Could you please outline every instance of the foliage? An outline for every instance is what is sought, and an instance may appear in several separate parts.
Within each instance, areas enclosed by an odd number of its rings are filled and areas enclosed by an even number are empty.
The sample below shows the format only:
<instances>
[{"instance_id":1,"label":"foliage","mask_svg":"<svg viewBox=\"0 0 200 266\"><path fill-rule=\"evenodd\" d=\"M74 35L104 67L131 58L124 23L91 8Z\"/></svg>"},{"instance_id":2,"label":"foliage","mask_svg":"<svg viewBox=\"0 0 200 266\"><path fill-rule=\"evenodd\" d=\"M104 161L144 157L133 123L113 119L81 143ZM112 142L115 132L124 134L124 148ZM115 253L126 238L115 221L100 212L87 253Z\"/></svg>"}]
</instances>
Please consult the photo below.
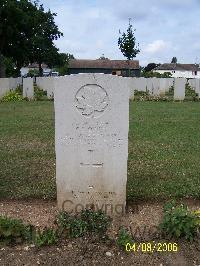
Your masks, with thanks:
<instances>
[{"instance_id":1,"label":"foliage","mask_svg":"<svg viewBox=\"0 0 200 266\"><path fill-rule=\"evenodd\" d=\"M153 77L160 78L169 78L173 75L169 72L164 72L163 74L156 72L151 71L147 72L143 71L141 74L142 77L149 78Z\"/></svg>"},{"instance_id":2,"label":"foliage","mask_svg":"<svg viewBox=\"0 0 200 266\"><path fill-rule=\"evenodd\" d=\"M128 230L124 227L122 227L119 231L118 237L117 239L117 243L120 247L124 249L127 243L132 243L133 241L132 237Z\"/></svg>"},{"instance_id":3,"label":"foliage","mask_svg":"<svg viewBox=\"0 0 200 266\"><path fill-rule=\"evenodd\" d=\"M92 232L99 233L97 234L102 234L106 232L111 221L111 218L107 216L101 211L97 211L97 212L90 210L85 210L81 212L81 219L87 223L87 231Z\"/></svg>"},{"instance_id":4,"label":"foliage","mask_svg":"<svg viewBox=\"0 0 200 266\"><path fill-rule=\"evenodd\" d=\"M56 40L62 36L64 35L59 31L57 26L54 21L54 17L56 16L56 13L52 13L49 9L46 13L43 6L44 5L38 5L35 1L34 5L36 9L35 14L35 20L34 18L33 23L32 34L30 40L31 41L30 54L31 58L29 59L33 62L38 62L40 75L42 75L42 70L41 65L43 62L48 64L51 67L56 64L56 63L58 59L58 50L55 46L53 42L55 40Z\"/></svg>"},{"instance_id":5,"label":"foliage","mask_svg":"<svg viewBox=\"0 0 200 266\"><path fill-rule=\"evenodd\" d=\"M38 1L33 2L28 0L19 1L15 0L6 1L8 0L1 0L0 11L0 16L1 20L0 27L0 38L1 42L0 49L0 54L6 57L10 57L16 62L16 66L18 70L26 63L31 62L38 62L41 70L41 63L43 62L49 64L53 63L57 58L58 50L55 46L53 42L62 36L62 35L54 21L56 14L51 12L49 9L46 13L42 5L38 5ZM0 76L2 73L1 69L2 67L2 60L0 60Z\"/></svg>"},{"instance_id":6,"label":"foliage","mask_svg":"<svg viewBox=\"0 0 200 266\"><path fill-rule=\"evenodd\" d=\"M42 230L38 230L36 233L35 237L34 242L37 247L39 247L43 246L56 244L58 241L59 240L57 231L51 228L45 228L45 229L41 231Z\"/></svg>"},{"instance_id":7,"label":"foliage","mask_svg":"<svg viewBox=\"0 0 200 266\"><path fill-rule=\"evenodd\" d=\"M15 88L15 92L16 92L21 95L23 94L23 86L22 85L18 85L16 89Z\"/></svg>"},{"instance_id":8,"label":"foliage","mask_svg":"<svg viewBox=\"0 0 200 266\"><path fill-rule=\"evenodd\" d=\"M4 57L4 61L5 67L6 77L18 77L20 73L19 72L16 67L15 63L13 59L8 57Z\"/></svg>"},{"instance_id":9,"label":"foliage","mask_svg":"<svg viewBox=\"0 0 200 266\"><path fill-rule=\"evenodd\" d=\"M107 230L111 220L110 217L106 216L103 212L99 211L95 212L91 210L83 210L80 214L75 216L71 216L65 212L64 211L59 213L58 218L58 224L61 228L69 230L68 231L68 233L70 237L79 237L84 235L88 233L95 233L101 235L103 235Z\"/></svg>"},{"instance_id":10,"label":"foliage","mask_svg":"<svg viewBox=\"0 0 200 266\"><path fill-rule=\"evenodd\" d=\"M141 91L135 90L134 92L134 96L138 96L147 97L149 95L148 92L149 91Z\"/></svg>"},{"instance_id":11,"label":"foliage","mask_svg":"<svg viewBox=\"0 0 200 266\"><path fill-rule=\"evenodd\" d=\"M160 64L153 63L149 63L143 70L145 72L150 72L151 71L160 65Z\"/></svg>"},{"instance_id":12,"label":"foliage","mask_svg":"<svg viewBox=\"0 0 200 266\"><path fill-rule=\"evenodd\" d=\"M86 222L82 220L77 217L70 216L70 215L63 211L59 213L57 223L58 221L59 228L60 226L63 230L64 233L64 230L67 230L67 235L68 235L73 238L75 238L83 236L87 231L87 224Z\"/></svg>"},{"instance_id":13,"label":"foliage","mask_svg":"<svg viewBox=\"0 0 200 266\"><path fill-rule=\"evenodd\" d=\"M55 67L54 65L54 69L58 72L59 72L59 75L63 76L67 74L68 74L69 61L72 59L75 59L73 55L68 53L67 54L65 53L60 53L59 56L58 61L56 65Z\"/></svg>"},{"instance_id":14,"label":"foliage","mask_svg":"<svg viewBox=\"0 0 200 266\"><path fill-rule=\"evenodd\" d=\"M173 57L171 61L171 63L172 63L176 64L177 62L177 58L175 57Z\"/></svg>"},{"instance_id":15,"label":"foliage","mask_svg":"<svg viewBox=\"0 0 200 266\"><path fill-rule=\"evenodd\" d=\"M97 59L102 60L108 60L110 59L104 56L106 55L103 54Z\"/></svg>"},{"instance_id":16,"label":"foliage","mask_svg":"<svg viewBox=\"0 0 200 266\"><path fill-rule=\"evenodd\" d=\"M46 92L41 89L37 86L34 86L34 96L35 100L40 101L40 100L44 100L46 98L45 95L46 97Z\"/></svg>"},{"instance_id":17,"label":"foliage","mask_svg":"<svg viewBox=\"0 0 200 266\"><path fill-rule=\"evenodd\" d=\"M30 240L31 239L32 231L32 226L30 225L24 225L21 220L0 216L0 242L2 242L8 244L14 243L18 243L22 242L26 240Z\"/></svg>"},{"instance_id":18,"label":"foliage","mask_svg":"<svg viewBox=\"0 0 200 266\"><path fill-rule=\"evenodd\" d=\"M39 76L39 70L37 69L30 69L27 75L27 77L32 77Z\"/></svg>"},{"instance_id":19,"label":"foliage","mask_svg":"<svg viewBox=\"0 0 200 266\"><path fill-rule=\"evenodd\" d=\"M137 30L131 28L133 27L129 19L129 25L126 33L124 32L123 31L122 35L120 31L121 37L118 38L118 44L119 48L124 56L129 60L133 59L140 51L139 47L139 43L136 47L136 39L133 32Z\"/></svg>"},{"instance_id":20,"label":"foliage","mask_svg":"<svg viewBox=\"0 0 200 266\"><path fill-rule=\"evenodd\" d=\"M199 220L198 216L193 212L191 212L188 208L188 207L183 204L179 205L177 205L175 201L171 201L164 206L164 216L162 222L161 221L160 227L164 233L169 234L169 235L177 238L184 237L188 240L192 241L197 233L198 226Z\"/></svg>"},{"instance_id":21,"label":"foliage","mask_svg":"<svg viewBox=\"0 0 200 266\"><path fill-rule=\"evenodd\" d=\"M186 84L185 91L185 95L187 99L188 97L188 100L198 101L199 100L198 93L196 93L194 89L191 87L190 88L188 81Z\"/></svg>"},{"instance_id":22,"label":"foliage","mask_svg":"<svg viewBox=\"0 0 200 266\"><path fill-rule=\"evenodd\" d=\"M2 97L1 102L11 102L22 101L23 99L22 97L18 92L14 91L10 91L8 92Z\"/></svg>"}]
</instances>

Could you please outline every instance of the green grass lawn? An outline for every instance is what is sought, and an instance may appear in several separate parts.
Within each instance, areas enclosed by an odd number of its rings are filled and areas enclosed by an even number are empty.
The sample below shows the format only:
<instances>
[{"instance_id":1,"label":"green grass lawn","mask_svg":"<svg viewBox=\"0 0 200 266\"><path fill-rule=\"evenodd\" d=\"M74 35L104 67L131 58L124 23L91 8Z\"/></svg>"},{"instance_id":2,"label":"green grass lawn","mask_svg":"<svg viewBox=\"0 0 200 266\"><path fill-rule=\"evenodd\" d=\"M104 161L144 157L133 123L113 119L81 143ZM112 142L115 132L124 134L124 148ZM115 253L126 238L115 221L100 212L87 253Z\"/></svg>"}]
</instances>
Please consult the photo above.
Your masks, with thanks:
<instances>
[{"instance_id":1,"label":"green grass lawn","mask_svg":"<svg viewBox=\"0 0 200 266\"><path fill-rule=\"evenodd\" d=\"M130 108L128 177L127 194L129 199L159 199L175 197L187 197L200 198L200 192L200 103L192 102L177 103L171 102L130 102ZM55 170L54 131L54 123L53 102L44 101L37 102L0 103L0 198L56 198Z\"/></svg>"}]
</instances>

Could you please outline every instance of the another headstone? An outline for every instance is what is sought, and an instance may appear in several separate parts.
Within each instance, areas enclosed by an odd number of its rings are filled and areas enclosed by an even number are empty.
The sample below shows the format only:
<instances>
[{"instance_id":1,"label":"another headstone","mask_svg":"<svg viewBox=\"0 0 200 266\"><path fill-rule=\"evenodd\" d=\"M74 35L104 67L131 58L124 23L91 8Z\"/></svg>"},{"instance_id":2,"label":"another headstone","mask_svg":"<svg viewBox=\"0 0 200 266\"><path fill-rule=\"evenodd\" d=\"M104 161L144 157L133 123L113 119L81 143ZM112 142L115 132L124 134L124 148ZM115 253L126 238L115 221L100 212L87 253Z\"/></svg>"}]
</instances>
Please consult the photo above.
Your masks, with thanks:
<instances>
[{"instance_id":1,"label":"another headstone","mask_svg":"<svg viewBox=\"0 0 200 266\"><path fill-rule=\"evenodd\" d=\"M11 78L13 77L9 78L9 89L11 90L15 90L16 89L18 85L17 82L17 78Z\"/></svg>"},{"instance_id":2,"label":"another headstone","mask_svg":"<svg viewBox=\"0 0 200 266\"><path fill-rule=\"evenodd\" d=\"M184 100L185 96L185 91L186 79L184 78L175 78L174 89L174 100Z\"/></svg>"},{"instance_id":3,"label":"another headstone","mask_svg":"<svg viewBox=\"0 0 200 266\"><path fill-rule=\"evenodd\" d=\"M138 90L141 91L146 92L147 85L146 78L142 77L137 79L138 83Z\"/></svg>"},{"instance_id":4,"label":"another headstone","mask_svg":"<svg viewBox=\"0 0 200 266\"><path fill-rule=\"evenodd\" d=\"M23 96L24 98L28 98L30 100L34 98L34 90L33 83L33 79L29 77L30 78L24 78L23 81Z\"/></svg>"},{"instance_id":5,"label":"another headstone","mask_svg":"<svg viewBox=\"0 0 200 266\"><path fill-rule=\"evenodd\" d=\"M167 79L165 78L160 78L159 81L159 94L161 97L165 96L165 93L167 89Z\"/></svg>"},{"instance_id":6,"label":"another headstone","mask_svg":"<svg viewBox=\"0 0 200 266\"><path fill-rule=\"evenodd\" d=\"M152 77L152 84L153 92L153 96L159 96L159 79L154 77L153 79Z\"/></svg>"},{"instance_id":7,"label":"another headstone","mask_svg":"<svg viewBox=\"0 0 200 266\"><path fill-rule=\"evenodd\" d=\"M46 77L44 80L44 90L47 91L47 96L49 99L53 99L54 97L54 79L56 78L52 77Z\"/></svg>"},{"instance_id":8,"label":"another headstone","mask_svg":"<svg viewBox=\"0 0 200 266\"><path fill-rule=\"evenodd\" d=\"M147 87L147 91L148 91L150 96L154 95L153 94L153 87L152 78L147 78L146 81Z\"/></svg>"},{"instance_id":9,"label":"another headstone","mask_svg":"<svg viewBox=\"0 0 200 266\"><path fill-rule=\"evenodd\" d=\"M79 212L85 208L100 209L105 212L112 215L122 214L126 203L127 160L128 154L129 101L130 85L124 78L111 75L91 74L84 74L57 78L55 81L54 103L55 107L55 130L57 197L59 208L74 213Z\"/></svg>"},{"instance_id":10,"label":"another headstone","mask_svg":"<svg viewBox=\"0 0 200 266\"><path fill-rule=\"evenodd\" d=\"M9 90L9 78L0 78L0 98L4 96L8 91L9 93L10 88Z\"/></svg>"},{"instance_id":11,"label":"another headstone","mask_svg":"<svg viewBox=\"0 0 200 266\"><path fill-rule=\"evenodd\" d=\"M200 98L200 79L196 79L196 87L195 91L198 95L198 98Z\"/></svg>"}]
</instances>

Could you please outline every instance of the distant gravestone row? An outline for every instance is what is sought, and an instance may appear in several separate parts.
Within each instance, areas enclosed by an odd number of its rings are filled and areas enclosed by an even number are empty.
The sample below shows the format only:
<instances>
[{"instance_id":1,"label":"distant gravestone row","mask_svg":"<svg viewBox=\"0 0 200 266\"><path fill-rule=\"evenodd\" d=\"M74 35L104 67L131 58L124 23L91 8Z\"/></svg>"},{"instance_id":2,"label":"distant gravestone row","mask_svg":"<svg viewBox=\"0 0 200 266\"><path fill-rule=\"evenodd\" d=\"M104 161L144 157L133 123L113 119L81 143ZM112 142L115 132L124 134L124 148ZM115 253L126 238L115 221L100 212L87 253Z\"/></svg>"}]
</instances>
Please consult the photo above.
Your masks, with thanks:
<instances>
[{"instance_id":1,"label":"distant gravestone row","mask_svg":"<svg viewBox=\"0 0 200 266\"><path fill-rule=\"evenodd\" d=\"M134 95L136 90L137 91L147 92L149 96L161 97L166 95L165 94L170 91L169 90L172 86L174 89L174 100L184 100L185 96L185 88L187 80L184 78L131 78L131 83L130 98L134 100ZM199 98L200 96L200 79L190 79L188 82L190 87L195 90L195 91L198 95Z\"/></svg>"},{"instance_id":2,"label":"distant gravestone row","mask_svg":"<svg viewBox=\"0 0 200 266\"><path fill-rule=\"evenodd\" d=\"M168 93L170 88L174 86L174 100L184 100L185 96L185 92L186 78L146 78L142 77L140 78L123 78L130 82L130 98L134 100L134 95L136 91L147 92L149 96L156 97L163 97L167 93ZM54 98L55 83L56 77L36 77L36 83L38 87L47 92L47 96L50 100ZM15 89L18 85L22 84L22 78L4 78L0 80L0 98L7 92ZM190 79L189 82L190 87L194 89L199 98L200 92L200 79ZM27 98L32 99L34 94L33 90L31 88ZM25 77L25 88L28 81ZM23 91L23 95L26 95L27 91ZM30 77L29 79L29 85L30 83Z\"/></svg>"},{"instance_id":3,"label":"distant gravestone row","mask_svg":"<svg viewBox=\"0 0 200 266\"><path fill-rule=\"evenodd\" d=\"M22 85L22 78L20 77L18 78L0 78L0 98L6 94L8 92L14 90L20 85Z\"/></svg>"},{"instance_id":4,"label":"distant gravestone row","mask_svg":"<svg viewBox=\"0 0 200 266\"><path fill-rule=\"evenodd\" d=\"M132 78L132 86L130 94L130 98L134 98L134 93L137 89L137 91L148 92L150 96L164 96L166 92L168 92L171 86L172 87L174 83L174 78L147 78L141 77L143 78Z\"/></svg>"}]
</instances>

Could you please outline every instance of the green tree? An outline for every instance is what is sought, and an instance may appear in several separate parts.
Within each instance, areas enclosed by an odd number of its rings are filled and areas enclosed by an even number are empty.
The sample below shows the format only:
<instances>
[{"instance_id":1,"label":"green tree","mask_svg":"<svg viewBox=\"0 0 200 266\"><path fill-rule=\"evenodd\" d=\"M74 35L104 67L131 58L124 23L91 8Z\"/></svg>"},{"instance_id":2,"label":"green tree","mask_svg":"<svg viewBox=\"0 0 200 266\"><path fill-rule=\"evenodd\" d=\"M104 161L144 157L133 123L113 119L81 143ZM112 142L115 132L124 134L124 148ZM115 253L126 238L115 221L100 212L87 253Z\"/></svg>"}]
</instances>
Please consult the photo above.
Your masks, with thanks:
<instances>
[{"instance_id":1,"label":"green tree","mask_svg":"<svg viewBox=\"0 0 200 266\"><path fill-rule=\"evenodd\" d=\"M149 63L144 69L144 72L148 72L151 71L160 65L160 64L153 63Z\"/></svg>"},{"instance_id":2,"label":"green tree","mask_svg":"<svg viewBox=\"0 0 200 266\"><path fill-rule=\"evenodd\" d=\"M4 57L4 61L5 69L6 77L18 77L19 75L17 68L15 64L15 63L12 58Z\"/></svg>"},{"instance_id":3,"label":"green tree","mask_svg":"<svg viewBox=\"0 0 200 266\"><path fill-rule=\"evenodd\" d=\"M118 45L122 53L128 60L132 60L140 51L139 46L139 42L137 46L136 45L136 39L133 32L137 30L132 28L133 27L130 21L131 21L129 18L129 25L126 33L124 32L121 34L120 30L119 32L121 35L118 40Z\"/></svg>"},{"instance_id":4,"label":"green tree","mask_svg":"<svg viewBox=\"0 0 200 266\"><path fill-rule=\"evenodd\" d=\"M0 71L0 77L5 75L5 69L3 57L7 57L11 58L12 57L15 62L18 71L25 61L28 60L29 51L30 37L32 33L32 25L31 21L34 15L34 12L36 8L30 1L24 0L19 1L15 0L1 0L0 11Z\"/></svg>"},{"instance_id":5,"label":"green tree","mask_svg":"<svg viewBox=\"0 0 200 266\"><path fill-rule=\"evenodd\" d=\"M177 58L175 57L173 57L171 61L171 63L175 63L176 65L177 61Z\"/></svg>"},{"instance_id":6,"label":"green tree","mask_svg":"<svg viewBox=\"0 0 200 266\"><path fill-rule=\"evenodd\" d=\"M131 60L136 57L136 56L140 51L139 46L139 42L136 46L136 39L134 35L135 29L133 29L133 27L131 23L131 19L129 19L129 24L126 34L125 32L121 33L119 30L119 34L121 35L118 39L118 44L119 48L124 56L126 57L129 63L130 63L130 59ZM129 76L130 74L130 67L129 69Z\"/></svg>"},{"instance_id":7,"label":"green tree","mask_svg":"<svg viewBox=\"0 0 200 266\"><path fill-rule=\"evenodd\" d=\"M69 63L71 59L75 59L73 55L69 53L60 53L58 57L57 65L54 68L60 73L58 74L62 76L68 74Z\"/></svg>"},{"instance_id":8,"label":"green tree","mask_svg":"<svg viewBox=\"0 0 200 266\"><path fill-rule=\"evenodd\" d=\"M4 57L11 57L15 62L18 71L26 63L31 62L35 62L39 63L40 69L40 73L42 73L41 64L51 61L57 54L58 50L54 45L53 41L61 37L63 34L59 31L57 26L54 21L56 14L49 11L45 12L43 6L38 4L38 1L32 2L28 0L1 0L0 11L0 77L5 76L5 72Z\"/></svg>"},{"instance_id":9,"label":"green tree","mask_svg":"<svg viewBox=\"0 0 200 266\"><path fill-rule=\"evenodd\" d=\"M41 76L42 74L42 66L41 68L42 63L47 63L50 67L56 64L57 62L56 63L58 56L58 50L55 46L53 42L55 40L56 40L62 36L64 35L59 31L58 27L55 23L54 18L56 15L56 13L52 13L49 9L46 13L43 6L44 5L39 5L39 7L37 3L33 3L37 9L36 13L35 11L35 16L33 20L33 28L32 35L30 40L32 49L30 50L31 54L31 62L37 62L39 65L39 72Z\"/></svg>"},{"instance_id":10,"label":"green tree","mask_svg":"<svg viewBox=\"0 0 200 266\"><path fill-rule=\"evenodd\" d=\"M98 59L101 60L109 60L109 58L105 57L103 53Z\"/></svg>"}]
</instances>

